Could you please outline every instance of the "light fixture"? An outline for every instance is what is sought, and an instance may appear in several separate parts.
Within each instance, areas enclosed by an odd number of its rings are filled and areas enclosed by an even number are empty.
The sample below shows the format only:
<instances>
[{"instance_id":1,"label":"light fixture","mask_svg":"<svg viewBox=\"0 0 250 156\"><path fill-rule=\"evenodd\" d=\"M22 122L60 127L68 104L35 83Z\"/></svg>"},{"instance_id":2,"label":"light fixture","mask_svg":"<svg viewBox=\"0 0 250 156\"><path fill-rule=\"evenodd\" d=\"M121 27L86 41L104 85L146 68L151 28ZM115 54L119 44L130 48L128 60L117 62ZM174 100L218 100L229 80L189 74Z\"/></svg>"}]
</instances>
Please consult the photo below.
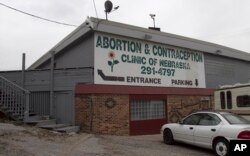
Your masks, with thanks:
<instances>
[{"instance_id":1,"label":"light fixture","mask_svg":"<svg viewBox=\"0 0 250 156\"><path fill-rule=\"evenodd\" d=\"M114 7L114 10L113 8L113 4L110 0L106 0L104 4L105 10L104 11L106 15L106 20L108 20L108 13L110 13L118 9L120 7L118 6Z\"/></svg>"},{"instance_id":2,"label":"light fixture","mask_svg":"<svg viewBox=\"0 0 250 156\"><path fill-rule=\"evenodd\" d=\"M154 14L150 14L150 16L153 20L153 23L155 29L155 16L157 15Z\"/></svg>"}]
</instances>

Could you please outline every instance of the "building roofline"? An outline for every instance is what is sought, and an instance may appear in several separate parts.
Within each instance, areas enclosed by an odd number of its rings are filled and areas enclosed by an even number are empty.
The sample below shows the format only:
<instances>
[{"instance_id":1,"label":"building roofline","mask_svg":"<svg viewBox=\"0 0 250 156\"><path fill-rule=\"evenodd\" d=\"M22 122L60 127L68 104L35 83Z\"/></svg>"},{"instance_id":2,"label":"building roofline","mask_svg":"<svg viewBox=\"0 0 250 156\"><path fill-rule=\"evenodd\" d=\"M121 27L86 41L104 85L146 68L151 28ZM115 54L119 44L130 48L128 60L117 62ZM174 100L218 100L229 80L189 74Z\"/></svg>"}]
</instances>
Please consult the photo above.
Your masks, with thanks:
<instances>
[{"instance_id":1,"label":"building roofline","mask_svg":"<svg viewBox=\"0 0 250 156\"><path fill-rule=\"evenodd\" d=\"M91 21L96 24L95 25L94 30L97 31L102 32L129 37L145 40L145 35L150 35L153 37L147 41L152 42L153 42L165 44L180 47L182 48L195 50L207 53L229 57L238 59L246 61L250 61L250 53L231 48L217 44L200 40L182 36L164 32L152 30L151 29L143 28L126 24L94 18L92 16ZM126 32L121 31L122 29L129 30L131 30ZM114 29L114 27L118 27L119 29L118 30ZM139 34L134 32L142 32Z\"/></svg>"},{"instance_id":2,"label":"building roofline","mask_svg":"<svg viewBox=\"0 0 250 156\"><path fill-rule=\"evenodd\" d=\"M146 41L170 45L187 49L190 49L199 51L216 55L219 55L228 57L243 60L249 62L250 60L250 54L245 52L217 44L199 40L169 33L162 32L139 27L121 23L99 19L91 17L90 19L89 16L83 24L82 24L57 44L40 58L27 69L35 69L45 62L51 58L50 52L54 51L56 55L58 53L78 39L90 31L107 33L117 35L138 39L142 40L148 40ZM147 39L146 36L151 36L151 38Z\"/></svg>"}]
</instances>

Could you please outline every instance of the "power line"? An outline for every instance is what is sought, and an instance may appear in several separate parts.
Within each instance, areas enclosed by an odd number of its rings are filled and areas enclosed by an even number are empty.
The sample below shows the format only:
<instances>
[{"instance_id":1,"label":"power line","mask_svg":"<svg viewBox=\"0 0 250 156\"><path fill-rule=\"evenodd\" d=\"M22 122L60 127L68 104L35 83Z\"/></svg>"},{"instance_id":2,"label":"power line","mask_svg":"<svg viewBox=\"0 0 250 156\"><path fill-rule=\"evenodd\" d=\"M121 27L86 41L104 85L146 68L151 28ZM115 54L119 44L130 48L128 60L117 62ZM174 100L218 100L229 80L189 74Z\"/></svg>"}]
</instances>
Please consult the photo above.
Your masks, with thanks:
<instances>
[{"instance_id":1,"label":"power line","mask_svg":"<svg viewBox=\"0 0 250 156\"><path fill-rule=\"evenodd\" d=\"M65 23L52 20L45 18L35 15L28 13L12 7L2 3L0 3L0 5L1 5L8 8L21 13L31 16L35 18L36 18L50 22L63 25L75 27L79 27L77 25L69 24Z\"/></svg>"},{"instance_id":2,"label":"power line","mask_svg":"<svg viewBox=\"0 0 250 156\"><path fill-rule=\"evenodd\" d=\"M94 7L95 9L96 16L98 19L98 15L96 7L95 0L93 0Z\"/></svg>"}]
</instances>

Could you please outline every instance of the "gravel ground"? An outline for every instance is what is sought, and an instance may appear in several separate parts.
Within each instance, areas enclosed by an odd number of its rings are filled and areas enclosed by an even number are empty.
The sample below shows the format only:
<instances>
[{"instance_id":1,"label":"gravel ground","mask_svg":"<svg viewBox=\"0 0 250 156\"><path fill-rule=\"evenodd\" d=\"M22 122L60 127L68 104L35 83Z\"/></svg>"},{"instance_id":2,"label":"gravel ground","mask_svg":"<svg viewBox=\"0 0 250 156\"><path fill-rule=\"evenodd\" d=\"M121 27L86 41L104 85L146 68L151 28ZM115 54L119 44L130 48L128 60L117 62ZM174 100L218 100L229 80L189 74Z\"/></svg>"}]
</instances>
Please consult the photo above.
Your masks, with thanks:
<instances>
[{"instance_id":1,"label":"gravel ground","mask_svg":"<svg viewBox=\"0 0 250 156\"><path fill-rule=\"evenodd\" d=\"M129 136L117 136L97 135L84 133L76 134L65 134L57 133L41 129L35 127L25 126L16 126L10 123L0 123L0 156L167 156L165 155L172 156L210 156L214 155L212 151L183 144L169 145L164 144L160 135Z\"/></svg>"}]
</instances>

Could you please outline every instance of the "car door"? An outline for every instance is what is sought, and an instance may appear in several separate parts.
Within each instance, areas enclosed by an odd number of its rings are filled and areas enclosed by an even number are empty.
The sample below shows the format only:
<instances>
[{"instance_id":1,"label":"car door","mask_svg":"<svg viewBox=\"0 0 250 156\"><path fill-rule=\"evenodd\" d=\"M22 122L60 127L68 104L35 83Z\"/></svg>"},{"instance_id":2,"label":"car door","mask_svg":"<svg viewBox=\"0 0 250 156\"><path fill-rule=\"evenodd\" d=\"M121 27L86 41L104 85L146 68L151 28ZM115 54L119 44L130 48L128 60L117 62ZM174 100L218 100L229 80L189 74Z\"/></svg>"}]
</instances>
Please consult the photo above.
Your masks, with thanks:
<instances>
[{"instance_id":1,"label":"car door","mask_svg":"<svg viewBox=\"0 0 250 156\"><path fill-rule=\"evenodd\" d=\"M179 123L176 127L174 132L175 134L174 139L175 137L175 141L176 140L191 144L194 144L194 130L196 129L196 125L197 125L199 121L199 116L197 114L193 114L187 117Z\"/></svg>"},{"instance_id":2,"label":"car door","mask_svg":"<svg viewBox=\"0 0 250 156\"><path fill-rule=\"evenodd\" d=\"M194 131L194 141L197 146L205 147L208 148L212 148L212 140L213 138L219 130L221 126L221 121L219 117L215 114L209 113L201 113L200 116L200 120Z\"/></svg>"}]
</instances>

